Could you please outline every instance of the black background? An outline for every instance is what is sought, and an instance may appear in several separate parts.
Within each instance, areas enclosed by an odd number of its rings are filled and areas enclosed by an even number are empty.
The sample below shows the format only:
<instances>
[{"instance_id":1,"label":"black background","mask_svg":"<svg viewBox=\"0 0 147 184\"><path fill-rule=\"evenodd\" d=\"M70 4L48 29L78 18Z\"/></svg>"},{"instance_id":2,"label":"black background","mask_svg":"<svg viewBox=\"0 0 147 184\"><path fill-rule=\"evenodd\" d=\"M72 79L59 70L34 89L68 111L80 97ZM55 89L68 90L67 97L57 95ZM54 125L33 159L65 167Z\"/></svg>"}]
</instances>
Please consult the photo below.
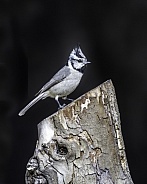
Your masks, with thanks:
<instances>
[{"instance_id":1,"label":"black background","mask_svg":"<svg viewBox=\"0 0 147 184\"><path fill-rule=\"evenodd\" d=\"M111 0L96 1L82 0L68 1L70 0L27 0L23 1L1 0L0 7L0 115L0 184L23 184L24 180L25 168L28 160L33 154L37 138L37 124L46 117L50 115L57 110L57 105L55 101L49 98L38 103L25 114L22 118L17 115L20 110L33 98L35 93L64 65L68 58L69 54L75 45L80 42L83 52L92 63L87 68L84 76L79 86L74 93L69 96L72 98L76 98L108 79L112 79L116 91L119 108L121 115L122 128L128 161L129 166L134 183L146 184L147 138L146 134L147 130L146 116L147 102L147 22L147 0L123 0L119 1Z\"/></svg>"}]
</instances>

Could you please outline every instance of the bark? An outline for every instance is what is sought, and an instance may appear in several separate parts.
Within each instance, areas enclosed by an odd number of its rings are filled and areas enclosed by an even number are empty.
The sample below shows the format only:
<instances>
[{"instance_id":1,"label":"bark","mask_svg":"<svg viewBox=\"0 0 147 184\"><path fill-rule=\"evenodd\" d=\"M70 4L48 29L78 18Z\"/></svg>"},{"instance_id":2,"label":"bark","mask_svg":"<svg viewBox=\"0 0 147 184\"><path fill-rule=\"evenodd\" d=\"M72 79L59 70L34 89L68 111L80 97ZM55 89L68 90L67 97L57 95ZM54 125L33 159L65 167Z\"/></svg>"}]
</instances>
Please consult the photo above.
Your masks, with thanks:
<instances>
[{"instance_id":1,"label":"bark","mask_svg":"<svg viewBox=\"0 0 147 184\"><path fill-rule=\"evenodd\" d=\"M29 161L27 165L25 180L26 180L26 184L79 184L133 184L128 167L123 139L121 130L120 117L115 92L112 82L109 80L96 88L88 92L67 106L45 119L40 123L38 125L38 139L33 157Z\"/></svg>"}]
</instances>

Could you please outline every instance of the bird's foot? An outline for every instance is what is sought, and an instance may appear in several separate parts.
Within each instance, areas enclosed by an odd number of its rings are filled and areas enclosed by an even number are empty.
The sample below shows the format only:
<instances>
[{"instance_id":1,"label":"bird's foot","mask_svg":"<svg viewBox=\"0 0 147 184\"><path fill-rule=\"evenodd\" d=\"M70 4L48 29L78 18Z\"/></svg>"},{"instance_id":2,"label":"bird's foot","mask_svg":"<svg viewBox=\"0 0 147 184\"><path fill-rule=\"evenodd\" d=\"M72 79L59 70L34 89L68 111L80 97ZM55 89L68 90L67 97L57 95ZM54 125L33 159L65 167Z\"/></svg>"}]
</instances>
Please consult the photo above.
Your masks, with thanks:
<instances>
[{"instance_id":1,"label":"bird's foot","mask_svg":"<svg viewBox=\"0 0 147 184\"><path fill-rule=\"evenodd\" d=\"M68 98L66 99L72 102L74 101L74 99Z\"/></svg>"},{"instance_id":2,"label":"bird's foot","mask_svg":"<svg viewBox=\"0 0 147 184\"><path fill-rule=\"evenodd\" d=\"M59 110L66 106L66 104L62 104L64 105L59 105L58 110Z\"/></svg>"},{"instance_id":3,"label":"bird's foot","mask_svg":"<svg viewBox=\"0 0 147 184\"><path fill-rule=\"evenodd\" d=\"M61 98L64 100L68 100L72 102L73 101L75 100L70 98L65 97Z\"/></svg>"}]
</instances>

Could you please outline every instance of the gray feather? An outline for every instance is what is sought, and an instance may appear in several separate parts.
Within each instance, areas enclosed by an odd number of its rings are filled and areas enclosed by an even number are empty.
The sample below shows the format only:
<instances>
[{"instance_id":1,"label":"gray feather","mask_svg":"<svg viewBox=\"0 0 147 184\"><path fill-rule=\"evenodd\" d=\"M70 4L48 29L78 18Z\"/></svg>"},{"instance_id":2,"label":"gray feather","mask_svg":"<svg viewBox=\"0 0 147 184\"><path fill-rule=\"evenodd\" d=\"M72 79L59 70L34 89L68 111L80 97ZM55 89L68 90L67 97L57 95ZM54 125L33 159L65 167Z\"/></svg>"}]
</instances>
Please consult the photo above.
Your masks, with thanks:
<instances>
[{"instance_id":1,"label":"gray feather","mask_svg":"<svg viewBox=\"0 0 147 184\"><path fill-rule=\"evenodd\" d=\"M49 89L63 80L69 75L70 75L71 72L70 71L69 67L65 66L57 72L52 78L49 82L46 83L36 95L37 95Z\"/></svg>"},{"instance_id":2,"label":"gray feather","mask_svg":"<svg viewBox=\"0 0 147 184\"><path fill-rule=\"evenodd\" d=\"M28 110L35 104L39 101L39 100L44 99L48 96L48 92L43 92L45 93L42 93L39 95L34 99L24 108L19 112L19 116L21 116L25 114L27 110Z\"/></svg>"}]
</instances>

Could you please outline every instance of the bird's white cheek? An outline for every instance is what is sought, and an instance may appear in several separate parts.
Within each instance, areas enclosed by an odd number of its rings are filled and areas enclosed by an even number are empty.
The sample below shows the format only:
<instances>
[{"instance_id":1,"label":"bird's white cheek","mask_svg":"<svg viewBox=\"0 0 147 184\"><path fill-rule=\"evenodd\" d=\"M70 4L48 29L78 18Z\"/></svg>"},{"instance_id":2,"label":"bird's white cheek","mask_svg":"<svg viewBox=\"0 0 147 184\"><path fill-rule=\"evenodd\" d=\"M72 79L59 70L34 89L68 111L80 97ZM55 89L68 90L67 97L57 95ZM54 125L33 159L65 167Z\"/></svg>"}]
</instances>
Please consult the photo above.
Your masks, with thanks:
<instances>
[{"instance_id":1,"label":"bird's white cheek","mask_svg":"<svg viewBox=\"0 0 147 184\"><path fill-rule=\"evenodd\" d=\"M79 69L83 67L85 65L82 63L75 63L74 66L76 69Z\"/></svg>"}]
</instances>

